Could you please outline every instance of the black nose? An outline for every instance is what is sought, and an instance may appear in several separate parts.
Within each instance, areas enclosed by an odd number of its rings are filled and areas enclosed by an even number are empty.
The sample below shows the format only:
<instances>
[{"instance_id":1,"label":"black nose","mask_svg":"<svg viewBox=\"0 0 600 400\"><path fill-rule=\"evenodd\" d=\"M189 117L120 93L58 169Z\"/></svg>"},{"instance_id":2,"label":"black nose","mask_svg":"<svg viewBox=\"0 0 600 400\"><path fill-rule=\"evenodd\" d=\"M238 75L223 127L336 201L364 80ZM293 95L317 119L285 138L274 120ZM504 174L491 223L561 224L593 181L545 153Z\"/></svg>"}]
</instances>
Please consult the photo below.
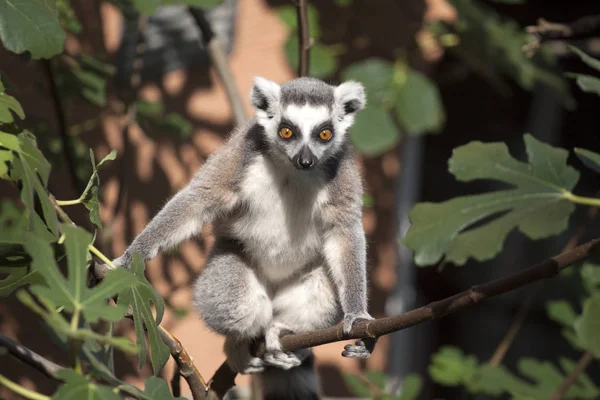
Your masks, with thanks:
<instances>
[{"instance_id":1,"label":"black nose","mask_svg":"<svg viewBox=\"0 0 600 400\"><path fill-rule=\"evenodd\" d=\"M305 158L299 157L297 161L298 164L300 168L304 169L308 169L312 167L314 164L314 162L312 158Z\"/></svg>"}]
</instances>

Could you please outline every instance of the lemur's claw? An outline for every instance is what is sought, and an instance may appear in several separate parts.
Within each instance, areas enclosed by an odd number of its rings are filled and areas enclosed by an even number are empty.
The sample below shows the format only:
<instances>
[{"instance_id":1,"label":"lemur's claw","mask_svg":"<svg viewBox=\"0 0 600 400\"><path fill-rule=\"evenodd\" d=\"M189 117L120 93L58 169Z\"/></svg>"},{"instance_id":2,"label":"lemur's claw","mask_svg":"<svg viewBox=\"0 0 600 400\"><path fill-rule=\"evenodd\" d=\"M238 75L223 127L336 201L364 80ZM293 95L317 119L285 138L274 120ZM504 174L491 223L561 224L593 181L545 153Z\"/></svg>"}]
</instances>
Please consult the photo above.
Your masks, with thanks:
<instances>
[{"instance_id":1,"label":"lemur's claw","mask_svg":"<svg viewBox=\"0 0 600 400\"><path fill-rule=\"evenodd\" d=\"M343 357L365 359L369 357L372 353L374 349L377 339L372 338L369 338L356 341L354 345L350 344L346 345L342 354Z\"/></svg>"},{"instance_id":2,"label":"lemur's claw","mask_svg":"<svg viewBox=\"0 0 600 400\"><path fill-rule=\"evenodd\" d=\"M264 360L265 365L271 366L279 368L286 370L300 365L301 361L295 354L291 352L275 351L269 352L265 353Z\"/></svg>"}]
</instances>

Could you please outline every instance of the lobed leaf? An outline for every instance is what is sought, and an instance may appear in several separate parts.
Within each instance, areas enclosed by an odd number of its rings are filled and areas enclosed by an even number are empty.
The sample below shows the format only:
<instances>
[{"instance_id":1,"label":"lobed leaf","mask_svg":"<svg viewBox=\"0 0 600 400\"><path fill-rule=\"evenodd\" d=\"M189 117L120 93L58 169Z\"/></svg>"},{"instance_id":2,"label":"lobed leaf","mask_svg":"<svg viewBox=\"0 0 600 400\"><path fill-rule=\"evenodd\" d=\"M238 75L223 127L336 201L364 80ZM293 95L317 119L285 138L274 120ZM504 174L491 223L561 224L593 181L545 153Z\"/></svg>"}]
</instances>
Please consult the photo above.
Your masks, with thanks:
<instances>
[{"instance_id":1,"label":"lobed leaf","mask_svg":"<svg viewBox=\"0 0 600 400\"><path fill-rule=\"evenodd\" d=\"M417 374L409 374L404 377L402 384L402 389L401 394L398 399L401 400L413 400L417 399L422 390L423 386L423 379Z\"/></svg>"},{"instance_id":2,"label":"lobed leaf","mask_svg":"<svg viewBox=\"0 0 600 400\"><path fill-rule=\"evenodd\" d=\"M600 96L600 78L599 78L585 74L568 73L567 76L575 78L577 84L582 91L589 93L593 93Z\"/></svg>"},{"instance_id":3,"label":"lobed leaf","mask_svg":"<svg viewBox=\"0 0 600 400\"><path fill-rule=\"evenodd\" d=\"M435 264L443 258L457 265L462 265L470 258L482 261L492 258L502 250L504 241L509 232L516 228L532 239L539 239L558 234L567 227L570 214L574 211L575 206L565 197L578 181L579 173L566 164L568 154L566 150L548 146L527 133L524 137L529 163L520 162L512 157L504 143L485 143L474 141L455 149L449 163L449 171L460 181L471 181L479 179L491 179L511 184L515 188L476 195L459 197L440 203L418 203L409 214L411 226L402 242L415 252L415 262L421 266ZM478 227L472 226L487 218L492 220Z\"/></svg>"},{"instance_id":4,"label":"lobed leaf","mask_svg":"<svg viewBox=\"0 0 600 400\"><path fill-rule=\"evenodd\" d=\"M565 300L556 300L547 303L547 314L550 319L566 327L572 327L576 320L578 315L577 314L569 302Z\"/></svg>"},{"instance_id":5,"label":"lobed leaf","mask_svg":"<svg viewBox=\"0 0 600 400\"><path fill-rule=\"evenodd\" d=\"M371 391L367 383L362 380L359 376L351 374L342 374L343 378L346 384L354 395L367 398L370 398L372 395Z\"/></svg>"},{"instance_id":6,"label":"lobed leaf","mask_svg":"<svg viewBox=\"0 0 600 400\"><path fill-rule=\"evenodd\" d=\"M174 397L169 388L167 382L163 379L153 376L147 378L145 382L145 387L144 394L155 400L172 400L185 399L182 397Z\"/></svg>"},{"instance_id":7,"label":"lobed leaf","mask_svg":"<svg viewBox=\"0 0 600 400\"><path fill-rule=\"evenodd\" d=\"M170 355L170 351L159 335L157 327L162 319L164 312L164 304L162 299L151 284L146 279L144 273L144 264L139 254L135 253L133 256L130 271L135 280L119 293L118 304L124 307L132 306L133 312L134 327L136 334L136 343L139 349L139 368L141 368L146 361L148 356L145 344L144 328L146 328L148 337L147 341L150 349L151 362L154 373L157 374L168 360ZM150 305L150 301L156 309L156 320L154 317Z\"/></svg>"},{"instance_id":8,"label":"lobed leaf","mask_svg":"<svg viewBox=\"0 0 600 400\"><path fill-rule=\"evenodd\" d=\"M29 131L24 131L17 136L4 132L0 131L0 149L4 147L8 151L0 151L0 163L4 160L3 165L7 161L11 162L10 178L16 181L21 181L22 186L21 193L21 199L26 207L28 216L31 222L36 214L34 201L36 194L40 203L45 222L53 235L58 237L58 225L56 213L48 197L46 188L50 172L50 165L38 148L35 137Z\"/></svg>"},{"instance_id":9,"label":"lobed leaf","mask_svg":"<svg viewBox=\"0 0 600 400\"><path fill-rule=\"evenodd\" d=\"M121 398L113 389L112 387L93 383L88 376L83 376L78 374L74 371L69 369L66 369L59 371L58 376L64 382L52 396L52 400L78 400L82 399L93 400L120 400Z\"/></svg>"},{"instance_id":10,"label":"lobed leaf","mask_svg":"<svg viewBox=\"0 0 600 400\"><path fill-rule=\"evenodd\" d=\"M107 302L125 288L134 282L133 276L123 269L119 269L112 271L96 286L92 288L87 287L88 248L93 236L81 228L67 225L63 225L67 262L67 278L63 276L55 262L53 252L49 244L44 242L34 235L28 234L24 247L33 259L32 265L45 279L47 286L36 285L32 287L32 292L39 296L47 299L57 306L62 306L68 312L80 311L88 322L95 322L99 319L110 321L119 321L128 309L123 306L109 306Z\"/></svg>"},{"instance_id":11,"label":"lobed leaf","mask_svg":"<svg viewBox=\"0 0 600 400\"><path fill-rule=\"evenodd\" d=\"M0 0L0 39L6 49L18 54L29 51L33 59L49 58L62 52L66 36L59 24L55 0Z\"/></svg>"}]
</instances>

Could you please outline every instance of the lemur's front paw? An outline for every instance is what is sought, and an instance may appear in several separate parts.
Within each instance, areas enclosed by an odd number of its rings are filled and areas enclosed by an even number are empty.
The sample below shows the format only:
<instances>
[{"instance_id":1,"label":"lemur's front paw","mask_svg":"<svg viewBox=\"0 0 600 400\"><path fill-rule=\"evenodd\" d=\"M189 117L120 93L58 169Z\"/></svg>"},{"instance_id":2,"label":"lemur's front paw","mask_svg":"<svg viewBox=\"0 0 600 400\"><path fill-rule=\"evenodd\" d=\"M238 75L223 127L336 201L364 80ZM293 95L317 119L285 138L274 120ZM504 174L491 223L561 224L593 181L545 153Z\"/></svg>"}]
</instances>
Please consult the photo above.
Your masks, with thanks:
<instances>
[{"instance_id":1,"label":"lemur's front paw","mask_svg":"<svg viewBox=\"0 0 600 400\"><path fill-rule=\"evenodd\" d=\"M343 331L345 335L349 334L354 324L357 322L365 320L371 320L375 319L366 312L362 312L360 313L349 313L345 314L343 324Z\"/></svg>"},{"instance_id":2,"label":"lemur's front paw","mask_svg":"<svg viewBox=\"0 0 600 400\"><path fill-rule=\"evenodd\" d=\"M354 345L350 344L346 345L342 354L343 357L352 358L358 358L365 359L369 357L372 353L374 349L377 339L373 338L367 338L356 341Z\"/></svg>"}]
</instances>

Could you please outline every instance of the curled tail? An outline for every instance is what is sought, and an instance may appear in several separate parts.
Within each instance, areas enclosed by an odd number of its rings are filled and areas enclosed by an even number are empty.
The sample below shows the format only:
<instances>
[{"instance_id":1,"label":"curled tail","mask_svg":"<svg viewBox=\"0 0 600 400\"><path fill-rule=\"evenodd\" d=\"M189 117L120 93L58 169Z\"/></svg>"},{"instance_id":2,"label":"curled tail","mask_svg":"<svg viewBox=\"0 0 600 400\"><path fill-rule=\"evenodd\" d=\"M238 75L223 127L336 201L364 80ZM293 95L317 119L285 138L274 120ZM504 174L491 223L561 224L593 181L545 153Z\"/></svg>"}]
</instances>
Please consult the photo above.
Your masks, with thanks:
<instances>
[{"instance_id":1,"label":"curled tail","mask_svg":"<svg viewBox=\"0 0 600 400\"><path fill-rule=\"evenodd\" d=\"M272 367L267 367L261 375L261 385L264 396L264 400L319 400L318 391L318 379L314 367L314 356L312 351L308 354L300 366L286 370Z\"/></svg>"}]
</instances>

